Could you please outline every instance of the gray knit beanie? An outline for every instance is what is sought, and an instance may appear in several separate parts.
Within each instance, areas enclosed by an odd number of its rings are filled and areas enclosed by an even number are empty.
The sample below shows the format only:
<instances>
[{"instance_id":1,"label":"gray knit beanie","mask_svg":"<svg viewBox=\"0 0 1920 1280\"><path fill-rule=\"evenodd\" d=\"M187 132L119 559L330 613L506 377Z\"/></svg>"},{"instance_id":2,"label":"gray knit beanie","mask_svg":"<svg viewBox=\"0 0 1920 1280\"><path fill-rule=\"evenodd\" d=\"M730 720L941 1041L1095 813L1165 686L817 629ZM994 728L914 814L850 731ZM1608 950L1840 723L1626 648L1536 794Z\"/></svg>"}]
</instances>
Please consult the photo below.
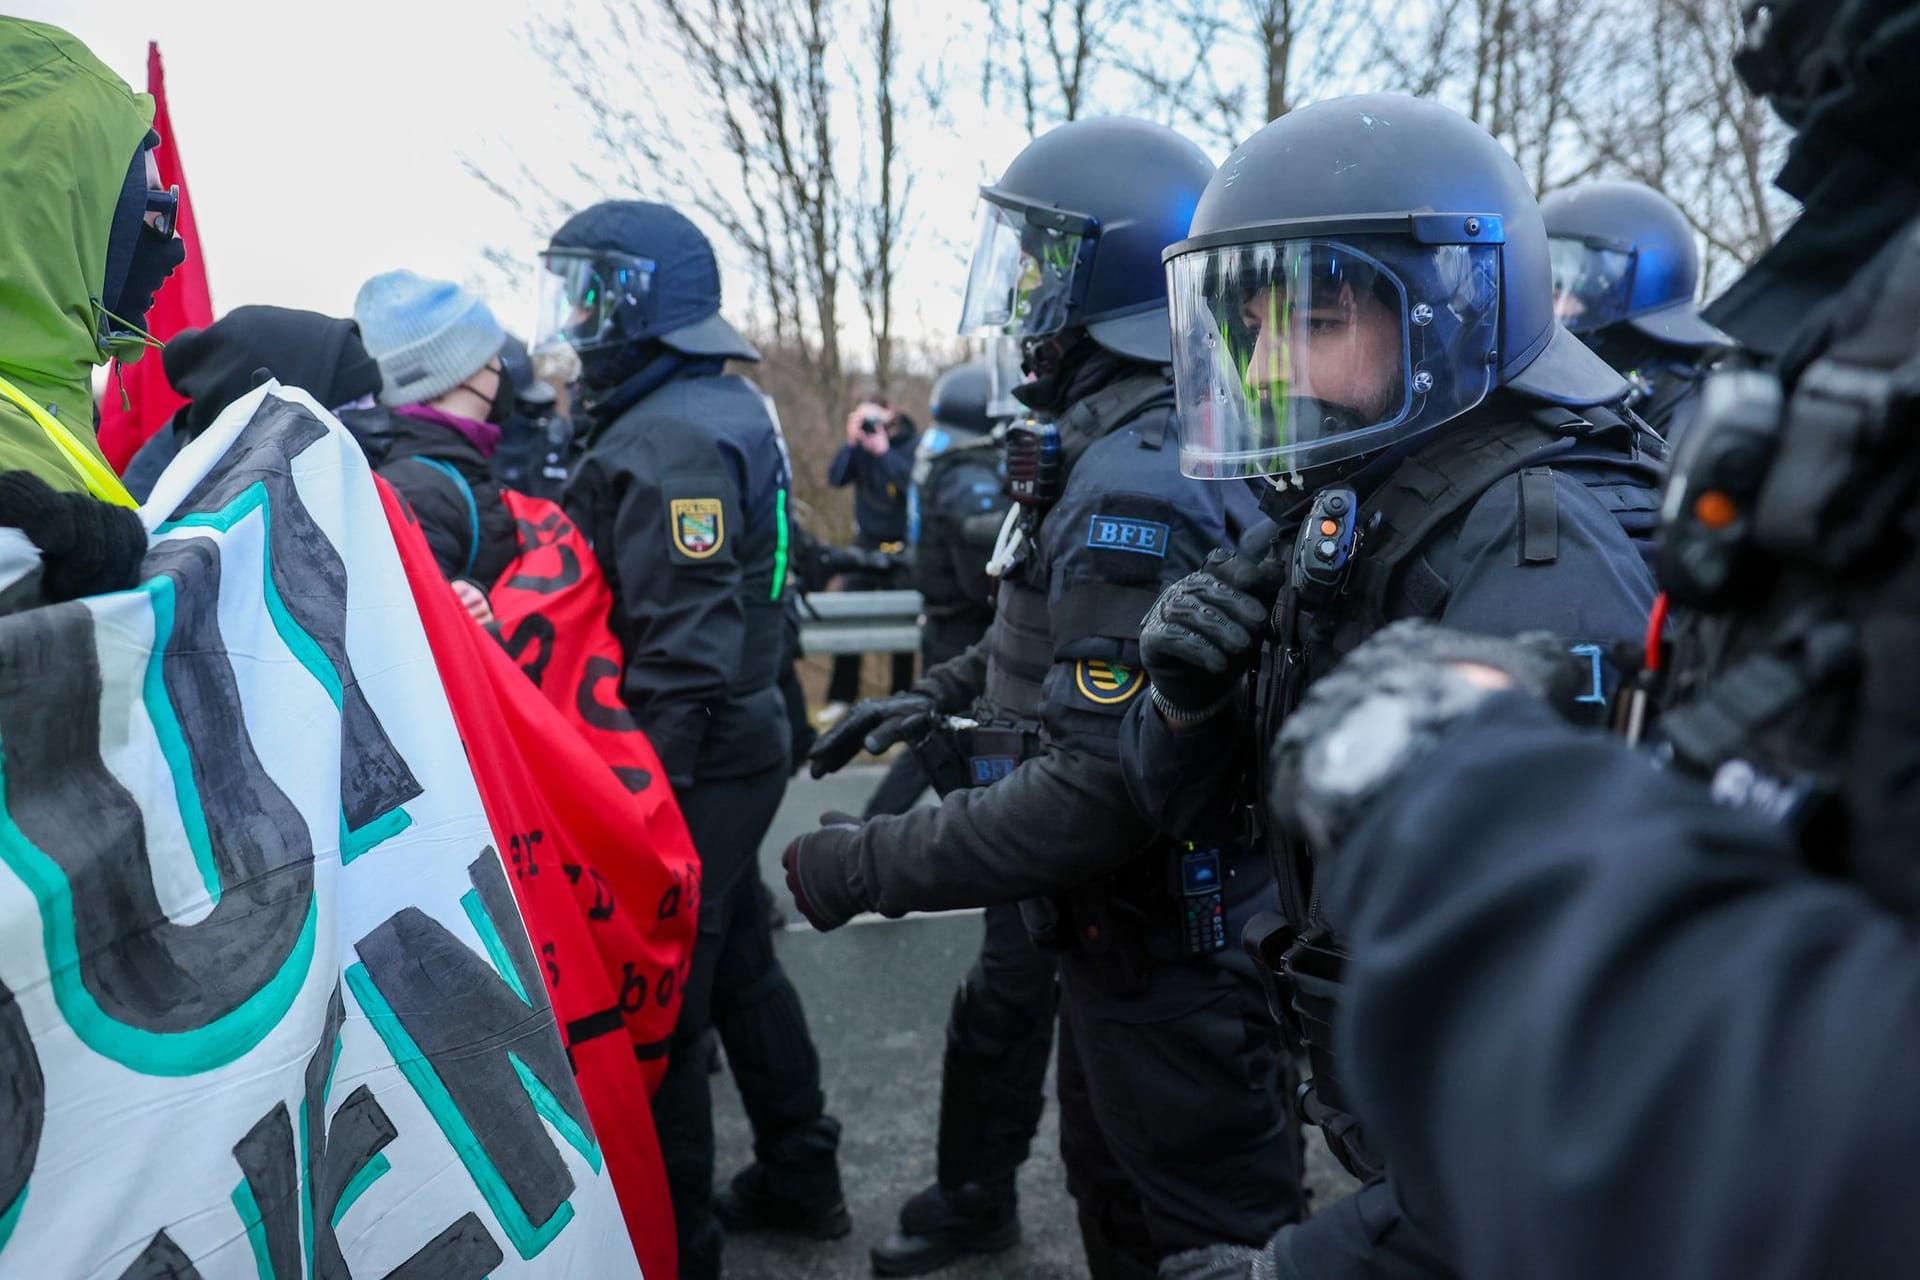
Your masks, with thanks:
<instances>
[{"instance_id":1,"label":"gray knit beanie","mask_svg":"<svg viewBox=\"0 0 1920 1280\"><path fill-rule=\"evenodd\" d=\"M482 299L454 283L429 279L402 269L371 277L360 289L353 309L365 349L378 362L384 383L378 401L395 407L432 401L471 378L498 354L506 335Z\"/></svg>"}]
</instances>

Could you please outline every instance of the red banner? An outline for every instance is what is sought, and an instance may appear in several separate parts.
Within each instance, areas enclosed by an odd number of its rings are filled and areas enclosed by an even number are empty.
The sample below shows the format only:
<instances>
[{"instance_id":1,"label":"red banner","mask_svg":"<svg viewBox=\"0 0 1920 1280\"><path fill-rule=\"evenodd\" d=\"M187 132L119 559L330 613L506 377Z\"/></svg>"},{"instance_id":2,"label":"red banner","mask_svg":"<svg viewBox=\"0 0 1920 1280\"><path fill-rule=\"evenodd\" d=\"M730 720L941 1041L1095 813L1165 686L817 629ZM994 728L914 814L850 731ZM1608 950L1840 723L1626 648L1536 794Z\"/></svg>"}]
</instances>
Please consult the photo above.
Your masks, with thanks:
<instances>
[{"instance_id":1,"label":"red banner","mask_svg":"<svg viewBox=\"0 0 1920 1280\"><path fill-rule=\"evenodd\" d=\"M189 328L204 328L212 323L213 314L203 252L176 135L170 120L162 62L157 43L150 43L148 55L148 91L155 100L154 128L162 142L154 154L162 187L179 186L177 233L186 246L186 259L160 287L145 322L148 332L164 343ZM133 366L112 365L102 403L98 441L103 454L116 472L123 471L137 449L186 402L167 382L159 351L149 350Z\"/></svg>"},{"instance_id":2,"label":"red banner","mask_svg":"<svg viewBox=\"0 0 1920 1280\"><path fill-rule=\"evenodd\" d=\"M473 623L445 582L404 502L382 481L382 498L470 764L533 944L548 977L549 994L642 1266L648 1276L672 1277L677 1271L671 1208L648 1099L661 1074L694 939L699 895L698 865L686 828L650 748L627 759L651 760L653 784L635 793L620 785L598 753L526 679L489 635Z\"/></svg>"},{"instance_id":3,"label":"red banner","mask_svg":"<svg viewBox=\"0 0 1920 1280\"><path fill-rule=\"evenodd\" d=\"M611 766L618 779L654 813L666 806L680 834L685 831L656 753L626 707L620 693L621 652L607 625L613 599L589 544L557 504L503 488L502 497L516 521L520 552L488 594L506 651Z\"/></svg>"}]
</instances>

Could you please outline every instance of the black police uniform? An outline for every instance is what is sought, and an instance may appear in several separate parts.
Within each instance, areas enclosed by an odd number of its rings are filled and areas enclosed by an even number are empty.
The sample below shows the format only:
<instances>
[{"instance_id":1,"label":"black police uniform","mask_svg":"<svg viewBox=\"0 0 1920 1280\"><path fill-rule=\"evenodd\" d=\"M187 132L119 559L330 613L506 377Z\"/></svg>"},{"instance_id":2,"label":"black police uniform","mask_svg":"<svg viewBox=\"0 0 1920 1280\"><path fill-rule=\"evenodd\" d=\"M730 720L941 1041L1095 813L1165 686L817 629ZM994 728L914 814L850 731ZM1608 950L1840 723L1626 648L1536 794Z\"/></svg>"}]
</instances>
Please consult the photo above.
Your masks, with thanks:
<instances>
[{"instance_id":1,"label":"black police uniform","mask_svg":"<svg viewBox=\"0 0 1920 1280\"><path fill-rule=\"evenodd\" d=\"M914 549L913 582L923 599L920 652L924 671L957 657L985 636L992 620L996 584L986 571L1000 523L1010 499L1005 495L999 444L989 436L946 427L937 422L919 438L915 477L909 493L908 542ZM900 753L869 800L862 817L905 812L930 783L916 754Z\"/></svg>"},{"instance_id":2,"label":"black police uniform","mask_svg":"<svg viewBox=\"0 0 1920 1280\"><path fill-rule=\"evenodd\" d=\"M837 1123L824 1115L819 1063L797 994L772 952L766 901L754 860L789 777L787 717L777 684L783 645L788 469L767 405L752 383L719 373L720 362L662 357L594 408L607 424L594 440L567 488L565 506L599 553L615 602L610 622L625 658L621 692L661 756L702 859L700 926L667 1073L653 1103L680 1235L682 1273L689 1276L717 1274L720 1235L710 1207L714 1159L705 1032L717 1028L752 1123L760 1162L789 1174L794 1198L838 1201Z\"/></svg>"},{"instance_id":3,"label":"black police uniform","mask_svg":"<svg viewBox=\"0 0 1920 1280\"><path fill-rule=\"evenodd\" d=\"M1544 629L1604 646L1643 635L1653 590L1647 564L1628 531L1651 532L1659 499L1624 423L1597 440L1550 431L1539 412L1501 395L1410 456L1355 480L1363 495L1360 521L1386 547L1393 522L1406 527L1437 514L1447 516L1412 544L1381 552L1395 567L1369 590L1363 582L1323 615L1333 639L1319 649L1265 650L1263 687L1273 688L1276 664L1298 663L1305 673L1294 694L1373 630L1400 617L1425 617L1491 635ZM1233 835L1260 775L1263 753L1288 705L1279 701L1248 702L1177 732L1144 699L1129 715L1120 742L1122 768L1135 803L1166 832L1201 841ZM1351 1114L1324 1038L1314 1044L1311 1027L1306 1029L1315 1078L1304 1096L1306 1111L1347 1166L1369 1182L1360 1192L1283 1234L1275 1248L1298 1276L1444 1276L1452 1273L1431 1242L1402 1222L1392 1179L1382 1175L1383 1160ZM1282 904L1316 959L1336 955L1313 908L1311 874L1299 869L1282 887ZM1596 665L1598 697L1612 692L1610 666ZM1574 429L1574 415L1559 410L1543 418ZM1299 868L1299 855L1282 847L1277 860ZM1284 597L1275 616L1291 612Z\"/></svg>"},{"instance_id":4,"label":"black police uniform","mask_svg":"<svg viewBox=\"0 0 1920 1280\"><path fill-rule=\"evenodd\" d=\"M1083 446L1027 555L1004 576L989 641L932 676L984 696L978 713L1022 737L1033 752L989 786L954 792L939 805L868 823L851 837L861 875L878 910L887 914L1058 896L1027 910L1060 950L1062 1024L1059 1080L1063 1152L1089 1252L1100 1274L1146 1278L1166 1254L1220 1240L1258 1241L1300 1213L1298 1170L1282 1097L1283 1052L1249 962L1235 950L1183 958L1176 892L1168 883L1179 852L1128 804L1116 753L1121 717L1144 688L1137 647L1139 620L1160 591L1258 516L1245 488L1192 481L1179 473L1179 443L1164 371L1096 354L1059 422L1069 450ZM1237 916L1272 892L1259 853L1227 853L1228 905ZM983 965L968 997L984 1004L994 970Z\"/></svg>"},{"instance_id":5,"label":"black police uniform","mask_svg":"<svg viewBox=\"0 0 1920 1280\"><path fill-rule=\"evenodd\" d=\"M1910 1210L1912 1148L1920 1127L1910 1064L1920 1049L1920 956L1912 929L1920 904L1920 720L1920 569L1914 515L1920 485L1914 395L1894 368L1920 353L1910 321L1920 292L1920 221L1873 263L1782 372L1793 394L1781 413L1728 415L1711 385L1673 483L1685 499L1735 478L1748 532L1718 544L1746 561L1724 578L1709 550L1663 556L1663 586L1695 610L1694 626L1672 647L1658 766L1614 741L1576 732L1532 699L1504 694L1453 726L1346 841L1326 880L1327 908L1341 920L1354 952L1341 1045L1361 1107L1421 1192L1407 1208L1445 1235L1464 1273L1479 1275L1905 1276L1920 1253L1920 1227ZM1669 545L1690 539L1689 501L1670 505ZM1414 1088L1401 1064L1431 1063Z\"/></svg>"}]
</instances>

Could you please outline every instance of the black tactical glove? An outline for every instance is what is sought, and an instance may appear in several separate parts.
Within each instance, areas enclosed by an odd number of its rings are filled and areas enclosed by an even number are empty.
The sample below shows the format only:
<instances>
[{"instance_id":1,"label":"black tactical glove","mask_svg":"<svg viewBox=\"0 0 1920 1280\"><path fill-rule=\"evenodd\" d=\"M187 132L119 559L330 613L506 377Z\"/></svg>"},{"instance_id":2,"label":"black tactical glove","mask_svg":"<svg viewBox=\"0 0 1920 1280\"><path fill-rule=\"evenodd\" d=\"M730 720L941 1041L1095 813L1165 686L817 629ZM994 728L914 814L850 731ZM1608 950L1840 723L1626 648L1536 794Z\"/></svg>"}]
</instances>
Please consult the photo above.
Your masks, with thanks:
<instances>
[{"instance_id":1,"label":"black tactical glove","mask_svg":"<svg viewBox=\"0 0 1920 1280\"><path fill-rule=\"evenodd\" d=\"M1158 1280L1278 1280L1279 1274L1271 1245L1262 1249L1230 1244L1219 1244L1172 1255L1162 1260L1158 1268Z\"/></svg>"},{"instance_id":2,"label":"black tactical glove","mask_svg":"<svg viewBox=\"0 0 1920 1280\"><path fill-rule=\"evenodd\" d=\"M860 702L841 721L819 737L809 754L812 778L821 778L842 768L863 748L877 755L929 726L937 710L935 698L926 693L908 692Z\"/></svg>"},{"instance_id":3,"label":"black tactical glove","mask_svg":"<svg viewBox=\"0 0 1920 1280\"><path fill-rule=\"evenodd\" d=\"M57 491L31 471L15 470L0 474L0 526L18 527L42 552L40 594L49 603L133 588L140 582L140 567L147 548L147 533L136 511L102 502L86 494Z\"/></svg>"},{"instance_id":4,"label":"black tactical glove","mask_svg":"<svg viewBox=\"0 0 1920 1280\"><path fill-rule=\"evenodd\" d=\"M844 813L830 810L820 816L821 829L795 838L784 851L782 859L786 883L798 910L817 931L828 932L844 924L870 906L850 856L852 835L860 829L860 820Z\"/></svg>"},{"instance_id":5,"label":"black tactical glove","mask_svg":"<svg viewBox=\"0 0 1920 1280\"><path fill-rule=\"evenodd\" d=\"M1563 712L1570 711L1589 669L1569 652L1565 641L1538 631L1507 639L1457 632L1422 621L1402 621L1381 630L1345 658L1331 673L1314 683L1280 731L1267 808L1270 819L1284 829L1300 832L1318 854L1332 853L1380 795L1432 749L1448 726L1505 688L1533 694Z\"/></svg>"},{"instance_id":6,"label":"black tactical glove","mask_svg":"<svg viewBox=\"0 0 1920 1280\"><path fill-rule=\"evenodd\" d=\"M1152 686L1154 703L1171 722L1194 722L1205 719L1227 703L1239 678L1251 668L1261 645L1266 619L1285 580L1284 561L1272 553L1278 531L1273 522L1263 520L1245 535L1237 552L1211 551L1202 568L1168 587L1150 608L1142 624L1139 649Z\"/></svg>"}]
</instances>

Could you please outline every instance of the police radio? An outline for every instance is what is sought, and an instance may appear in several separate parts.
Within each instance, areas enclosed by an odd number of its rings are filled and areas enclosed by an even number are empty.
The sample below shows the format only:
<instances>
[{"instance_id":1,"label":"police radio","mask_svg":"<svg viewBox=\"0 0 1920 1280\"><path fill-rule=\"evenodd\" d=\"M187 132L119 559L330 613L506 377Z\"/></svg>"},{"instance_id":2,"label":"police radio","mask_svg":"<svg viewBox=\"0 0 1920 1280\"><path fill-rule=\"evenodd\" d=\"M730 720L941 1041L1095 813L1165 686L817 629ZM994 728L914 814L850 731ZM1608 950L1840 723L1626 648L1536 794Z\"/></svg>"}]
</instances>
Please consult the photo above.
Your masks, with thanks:
<instances>
[{"instance_id":1,"label":"police radio","mask_svg":"<svg viewBox=\"0 0 1920 1280\"><path fill-rule=\"evenodd\" d=\"M1054 422L1028 418L1008 426L1005 436L1006 482L1007 492L1015 503L1025 508L1046 508L1059 499L1063 486L1063 449L1061 433Z\"/></svg>"},{"instance_id":2,"label":"police radio","mask_svg":"<svg viewBox=\"0 0 1920 1280\"><path fill-rule=\"evenodd\" d=\"M1308 611L1319 609L1337 597L1350 575L1358 543L1360 502L1354 489L1343 486L1331 486L1315 492L1297 535L1291 559L1291 578L1300 606Z\"/></svg>"},{"instance_id":3,"label":"police radio","mask_svg":"<svg viewBox=\"0 0 1920 1280\"><path fill-rule=\"evenodd\" d=\"M1662 508L1661 584L1674 602L1707 611L1724 607L1750 585L1764 559L1753 538L1754 513L1778 449L1785 415L1780 383L1772 374L1749 370L1717 372L1704 381L1696 414L1674 458Z\"/></svg>"},{"instance_id":4,"label":"police radio","mask_svg":"<svg viewBox=\"0 0 1920 1280\"><path fill-rule=\"evenodd\" d=\"M1210 956L1226 950L1227 945L1224 903L1224 860L1220 849L1199 847L1188 841L1179 862L1181 946L1182 955L1190 958Z\"/></svg>"}]
</instances>

